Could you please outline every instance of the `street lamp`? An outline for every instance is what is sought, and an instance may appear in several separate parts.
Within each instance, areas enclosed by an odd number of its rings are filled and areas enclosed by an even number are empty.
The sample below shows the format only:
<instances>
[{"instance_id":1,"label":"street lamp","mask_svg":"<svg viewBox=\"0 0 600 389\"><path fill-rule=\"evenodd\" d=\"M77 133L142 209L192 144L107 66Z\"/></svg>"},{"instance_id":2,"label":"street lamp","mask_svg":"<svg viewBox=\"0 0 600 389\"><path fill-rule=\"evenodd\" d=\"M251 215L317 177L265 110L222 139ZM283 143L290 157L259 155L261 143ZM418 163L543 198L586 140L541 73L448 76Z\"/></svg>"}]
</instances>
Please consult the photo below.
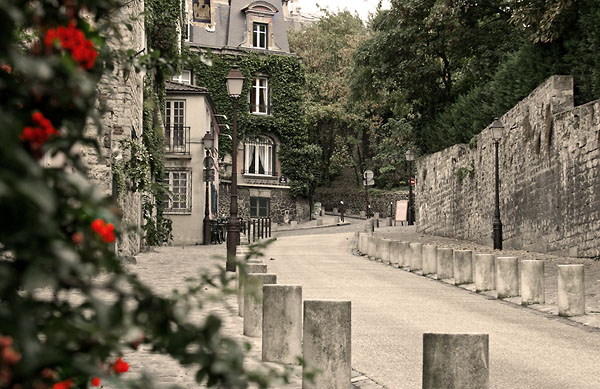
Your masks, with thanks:
<instances>
[{"instance_id":1,"label":"street lamp","mask_svg":"<svg viewBox=\"0 0 600 389\"><path fill-rule=\"evenodd\" d=\"M408 162L409 178L409 202L408 213L407 217L408 225L414 225L414 202L412 184L412 176L413 170L412 163L415 157L414 153L412 149L408 149L405 154L406 161Z\"/></svg>"},{"instance_id":2,"label":"street lamp","mask_svg":"<svg viewBox=\"0 0 600 389\"><path fill-rule=\"evenodd\" d=\"M501 121L497 117L491 125L492 137L495 144L495 208L493 222L493 249L502 250L502 224L500 219L499 198L499 165L498 148L501 137L502 138L504 127Z\"/></svg>"},{"instance_id":3,"label":"street lamp","mask_svg":"<svg viewBox=\"0 0 600 389\"><path fill-rule=\"evenodd\" d=\"M204 167L205 167L204 174L204 179L206 184L205 199L205 212L203 224L203 244L206 245L210 244L211 240L211 224L209 208L209 183L214 180L214 161L211 155L214 143L214 138L209 131L203 138L203 142L205 150Z\"/></svg>"},{"instance_id":4,"label":"street lamp","mask_svg":"<svg viewBox=\"0 0 600 389\"><path fill-rule=\"evenodd\" d=\"M227 228L227 248L226 271L236 272L236 251L239 240L240 228L240 224L238 218L237 167L237 116L238 100L241 95L244 81L244 76L235 64L226 77L228 94L232 101L233 110L232 125L232 164L231 187L231 192L230 213L229 222Z\"/></svg>"}]
</instances>

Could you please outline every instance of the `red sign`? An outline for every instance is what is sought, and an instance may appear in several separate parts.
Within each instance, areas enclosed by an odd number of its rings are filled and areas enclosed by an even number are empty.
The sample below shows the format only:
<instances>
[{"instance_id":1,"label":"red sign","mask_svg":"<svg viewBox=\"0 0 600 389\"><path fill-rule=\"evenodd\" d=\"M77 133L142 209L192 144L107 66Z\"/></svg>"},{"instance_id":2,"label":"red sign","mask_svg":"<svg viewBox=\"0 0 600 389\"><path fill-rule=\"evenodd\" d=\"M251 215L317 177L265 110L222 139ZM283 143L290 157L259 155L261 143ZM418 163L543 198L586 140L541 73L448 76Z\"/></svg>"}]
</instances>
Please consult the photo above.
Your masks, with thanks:
<instances>
[{"instance_id":1,"label":"red sign","mask_svg":"<svg viewBox=\"0 0 600 389\"><path fill-rule=\"evenodd\" d=\"M415 186L415 180L414 178L410 178L410 186Z\"/></svg>"}]
</instances>

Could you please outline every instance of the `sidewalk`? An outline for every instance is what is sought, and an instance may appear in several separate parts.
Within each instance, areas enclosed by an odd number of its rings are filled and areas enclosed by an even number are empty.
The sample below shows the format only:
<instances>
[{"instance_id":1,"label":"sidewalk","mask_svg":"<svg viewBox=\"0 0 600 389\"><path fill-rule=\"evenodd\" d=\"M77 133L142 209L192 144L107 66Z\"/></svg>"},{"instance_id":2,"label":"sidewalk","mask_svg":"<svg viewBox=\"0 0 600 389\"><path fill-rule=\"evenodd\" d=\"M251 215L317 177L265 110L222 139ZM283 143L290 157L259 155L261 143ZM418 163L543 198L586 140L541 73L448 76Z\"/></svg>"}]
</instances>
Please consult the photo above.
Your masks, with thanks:
<instances>
[{"instance_id":1,"label":"sidewalk","mask_svg":"<svg viewBox=\"0 0 600 389\"><path fill-rule=\"evenodd\" d=\"M600 328L600 262L584 258L566 257L532 252L521 250L502 250L502 256L515 256L521 259L532 259L545 260L545 304L535 304L525 307L558 317L557 299L558 283L558 264L584 264L586 292L586 316L572 317L568 319L586 326ZM463 250L472 250L473 254L484 253L494 253L493 248L466 241L450 238L428 235L416 232L415 226L396 226L377 228L374 234L375 236L394 240L416 242ZM521 297L515 297L502 300L521 306ZM474 284L469 284L459 286L474 292L475 288ZM497 293L494 291L481 293L490 297L497 298Z\"/></svg>"},{"instance_id":2,"label":"sidewalk","mask_svg":"<svg viewBox=\"0 0 600 389\"><path fill-rule=\"evenodd\" d=\"M345 218L345 222L338 221L339 216L331 215L327 214L319 218L323 220L323 224L318 226L318 220L314 220L298 223L294 228L290 224L276 225L274 223L272 231L275 232L286 231L301 230L332 227L339 226L344 226L352 224Z\"/></svg>"}]
</instances>

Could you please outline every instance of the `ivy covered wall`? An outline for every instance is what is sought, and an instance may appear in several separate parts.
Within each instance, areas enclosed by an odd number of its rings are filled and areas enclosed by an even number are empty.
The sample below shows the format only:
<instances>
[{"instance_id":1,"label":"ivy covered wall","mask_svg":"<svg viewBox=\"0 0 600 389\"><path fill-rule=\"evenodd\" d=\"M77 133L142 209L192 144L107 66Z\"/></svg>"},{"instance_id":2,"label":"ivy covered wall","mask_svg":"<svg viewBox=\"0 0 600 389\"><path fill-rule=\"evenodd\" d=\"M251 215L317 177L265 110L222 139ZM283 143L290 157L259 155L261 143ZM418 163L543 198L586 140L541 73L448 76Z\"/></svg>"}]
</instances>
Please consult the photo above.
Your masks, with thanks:
<instances>
[{"instance_id":1,"label":"ivy covered wall","mask_svg":"<svg viewBox=\"0 0 600 389\"><path fill-rule=\"evenodd\" d=\"M227 120L220 119L221 123L228 123L231 127L232 111L232 103L226 89L226 77L233 65L237 64L246 79L242 95L239 100L238 111L238 140L242 142L245 136L266 133L275 134L281 142L281 147L278 151L283 174L288 177L293 195L311 198L318 176L320 153L320 147L310 144L305 120L302 89L305 81L299 58L294 56L248 53L239 55L189 52L189 65L194 74L195 84L205 87L209 90L218 114L226 114ZM252 78L259 74L268 76L271 96L271 115L252 115L250 111L248 97L252 84ZM222 127L219 142L221 156L231 152L232 142L228 136L232 131Z\"/></svg>"}]
</instances>

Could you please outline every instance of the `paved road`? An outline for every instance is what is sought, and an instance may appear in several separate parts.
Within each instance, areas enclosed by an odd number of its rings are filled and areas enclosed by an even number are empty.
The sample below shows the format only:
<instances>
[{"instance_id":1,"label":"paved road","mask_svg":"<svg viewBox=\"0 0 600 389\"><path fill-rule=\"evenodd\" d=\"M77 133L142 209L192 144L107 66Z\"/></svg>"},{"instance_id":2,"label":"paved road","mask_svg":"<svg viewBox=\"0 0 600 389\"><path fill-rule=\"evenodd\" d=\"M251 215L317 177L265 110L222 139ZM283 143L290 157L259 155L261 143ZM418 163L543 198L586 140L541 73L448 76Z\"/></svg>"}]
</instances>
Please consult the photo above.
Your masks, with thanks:
<instances>
[{"instance_id":1,"label":"paved road","mask_svg":"<svg viewBox=\"0 0 600 389\"><path fill-rule=\"evenodd\" d=\"M464 333L488 333L490 337L490 379L492 388L578 388L600 388L600 331L571 325L568 321L514 306L384 265L351 254L350 248L353 233L282 236L268 249L266 260L270 272L276 273L280 284L302 284L304 299L346 299L352 301L352 366L389 389L421 388L422 336L425 332Z\"/></svg>"}]
</instances>

